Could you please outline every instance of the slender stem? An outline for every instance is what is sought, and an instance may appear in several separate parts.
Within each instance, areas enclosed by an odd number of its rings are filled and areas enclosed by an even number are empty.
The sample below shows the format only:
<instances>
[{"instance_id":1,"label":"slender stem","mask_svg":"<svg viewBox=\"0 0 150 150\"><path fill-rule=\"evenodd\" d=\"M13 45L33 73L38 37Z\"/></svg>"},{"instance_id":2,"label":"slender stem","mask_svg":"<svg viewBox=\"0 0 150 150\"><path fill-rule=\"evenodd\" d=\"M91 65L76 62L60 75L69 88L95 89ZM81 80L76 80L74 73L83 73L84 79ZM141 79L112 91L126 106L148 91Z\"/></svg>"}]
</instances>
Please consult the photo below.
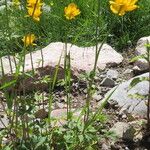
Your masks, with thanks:
<instances>
[{"instance_id":1,"label":"slender stem","mask_svg":"<svg viewBox=\"0 0 150 150\"><path fill-rule=\"evenodd\" d=\"M7 31L9 39L10 41L11 37L10 29L9 25L9 21L8 8L7 0L5 0L6 12L7 26ZM11 75L13 72L11 60L9 54L8 57L10 67Z\"/></svg>"},{"instance_id":2,"label":"slender stem","mask_svg":"<svg viewBox=\"0 0 150 150\"><path fill-rule=\"evenodd\" d=\"M44 61L43 50L41 48L41 52L42 64L42 69L44 66Z\"/></svg>"},{"instance_id":3,"label":"slender stem","mask_svg":"<svg viewBox=\"0 0 150 150\"><path fill-rule=\"evenodd\" d=\"M11 75L13 73L12 64L10 56L8 54L8 58L10 67Z\"/></svg>"},{"instance_id":4,"label":"slender stem","mask_svg":"<svg viewBox=\"0 0 150 150\"><path fill-rule=\"evenodd\" d=\"M32 52L30 50L30 54L31 62L32 70L33 76L35 74L34 69L33 61Z\"/></svg>"},{"instance_id":5,"label":"slender stem","mask_svg":"<svg viewBox=\"0 0 150 150\"><path fill-rule=\"evenodd\" d=\"M4 71L3 61L1 57L0 60L1 64L2 76L3 78L5 74Z\"/></svg>"},{"instance_id":6,"label":"slender stem","mask_svg":"<svg viewBox=\"0 0 150 150\"><path fill-rule=\"evenodd\" d=\"M147 129L149 132L150 126L150 48L148 47L147 46L148 53L148 57L149 71L149 91L148 98L147 111Z\"/></svg>"},{"instance_id":7,"label":"slender stem","mask_svg":"<svg viewBox=\"0 0 150 150\"><path fill-rule=\"evenodd\" d=\"M88 95L87 94L86 105L86 113L84 117L84 122L87 122L89 118L90 110L90 103L92 96L92 87L94 80L96 70L97 64L97 63L99 56L100 51L103 44L103 42L100 47L99 49L98 46L98 28L99 24L100 10L100 0L98 0L97 16L96 31L96 36L95 34L96 38L96 44L95 57L95 61L93 69L91 73L92 73L91 79L90 79L87 93Z\"/></svg>"}]
</instances>

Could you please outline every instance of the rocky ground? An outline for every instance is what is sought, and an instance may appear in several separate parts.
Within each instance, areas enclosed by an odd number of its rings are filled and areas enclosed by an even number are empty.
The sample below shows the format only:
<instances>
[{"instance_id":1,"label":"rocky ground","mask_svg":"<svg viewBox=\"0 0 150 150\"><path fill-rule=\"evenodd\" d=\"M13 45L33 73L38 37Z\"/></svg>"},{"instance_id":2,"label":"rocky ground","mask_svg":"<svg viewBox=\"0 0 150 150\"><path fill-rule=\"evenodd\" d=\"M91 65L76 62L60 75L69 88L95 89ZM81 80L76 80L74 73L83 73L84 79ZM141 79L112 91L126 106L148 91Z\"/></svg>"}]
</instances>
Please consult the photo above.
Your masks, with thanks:
<instances>
[{"instance_id":1,"label":"rocky ground","mask_svg":"<svg viewBox=\"0 0 150 150\"><path fill-rule=\"evenodd\" d=\"M142 77L148 77L148 73L146 73L148 68L146 62L142 60L138 61L135 63L130 63L130 60L133 56L138 55L145 53L145 45L147 38L150 42L150 37L144 37L138 41L136 49L129 50L122 54L117 53L114 49L107 45L104 46L100 56L103 58L98 61L98 70L95 79L95 93L92 100L91 105L93 111L97 109L101 105L103 98L107 96L114 87L118 86L117 90L114 93L103 111L109 117L108 121L106 125L106 129L110 130L115 132L118 137L117 141L114 142L105 140L100 141L99 145L100 149L105 150L150 150L150 136L144 137L145 126L143 125L146 121L146 109L145 100L138 99L137 97L128 96L138 93L142 95L148 95L148 82L143 82L139 84L129 91L130 84L134 77L138 75ZM73 80L71 90L72 103L72 108L76 109L81 108L85 103L87 92L87 85L86 80L83 76L79 78L79 73L92 70L93 59L94 55L93 51L94 47L91 47L87 49L69 45L69 48L72 53L72 57L73 75L78 77ZM57 48L63 51L62 46L63 48L63 43L54 43L43 49L43 53L45 60L44 68L41 72L41 67L39 62L41 51L38 51L33 54L33 60L34 66L37 70L37 78L41 77L44 69L49 68L45 73L50 73L53 69L57 62L61 52L55 52L52 48ZM59 86L64 82L60 82L60 85L57 86L55 90L52 115L56 117L60 117L63 113L66 114L66 99L64 90L63 86ZM48 93L45 87L42 86L44 90L38 95L42 95L42 100L37 106L39 109L36 114L36 118L42 118L47 117L47 105ZM6 116L3 112L3 106L0 107L1 118L4 123L0 123L0 127L1 129L8 125L8 121ZM27 71L31 70L31 64L30 55L26 55L27 60L25 66ZM4 57L5 62L4 66L6 74L10 74L11 70L12 69L8 69L9 63L7 63L7 57ZM32 85L32 81L25 86L32 91L30 84ZM3 94L1 94L1 101L4 101L1 104L5 105ZM13 57L11 56L13 66L15 66ZM78 50L80 52L77 54L74 52ZM61 63L61 67L63 68L63 63ZM49 54L54 53L53 56ZM83 52L85 57L83 58ZM16 69L14 67L13 71ZM54 51L50 51L51 49Z\"/></svg>"}]
</instances>

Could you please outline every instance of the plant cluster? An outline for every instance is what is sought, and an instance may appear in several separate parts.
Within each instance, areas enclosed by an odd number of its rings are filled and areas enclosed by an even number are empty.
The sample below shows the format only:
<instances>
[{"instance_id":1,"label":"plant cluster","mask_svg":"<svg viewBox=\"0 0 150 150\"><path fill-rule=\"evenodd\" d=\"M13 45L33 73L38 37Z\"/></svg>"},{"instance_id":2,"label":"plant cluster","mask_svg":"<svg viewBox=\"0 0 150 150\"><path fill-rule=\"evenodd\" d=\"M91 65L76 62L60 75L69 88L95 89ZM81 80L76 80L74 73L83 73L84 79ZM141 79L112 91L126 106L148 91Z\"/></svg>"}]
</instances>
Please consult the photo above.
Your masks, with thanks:
<instances>
[{"instance_id":1,"label":"plant cluster","mask_svg":"<svg viewBox=\"0 0 150 150\"><path fill-rule=\"evenodd\" d=\"M3 25L2 28L1 39L3 39L7 46L1 48L7 50L5 54L15 53L9 50L14 48L19 60L16 66L16 70L11 81L5 81L5 74L3 71L3 61L1 60L2 71L3 73L2 78L4 82L0 89L3 91L7 106L5 108L3 100L1 103L3 108L9 119L9 124L5 129L0 132L0 148L4 150L14 149L15 150L37 150L41 149L46 150L52 149L53 150L72 150L81 149L90 150L98 149L98 143L101 138L110 138L112 134L104 129L104 125L106 121L105 116L102 111L107 101L116 89L105 99L103 104L93 113L91 109L91 102L94 91L93 86L97 67L97 63L102 46L107 40L113 28L107 30L105 19L109 19L103 15L104 10L108 8L103 6L100 0L93 0L95 1L88 0L86 3L82 0L78 1L74 0L73 2L56 0L55 1L29 0L25 1L13 0L13 6L9 6L6 0L5 1L5 9L0 13L3 20L7 22L7 27ZM51 113L53 109L52 105L54 98L54 92L57 81L61 56L52 76L47 75L41 80L35 83L43 83L48 85L48 112L46 112L44 107L41 109L36 109L40 101L44 102L44 95L39 95L35 88L32 95L27 95L24 83L26 78L34 78L35 74L32 58L32 52L35 48L51 41L55 41L57 40L63 41L65 44L64 78L63 83L65 91L67 110L65 118L61 118L61 120L52 117ZM84 108L82 108L79 116L75 116L75 113L72 107L71 90L71 59L70 53L67 48L67 42L78 43L79 39L86 43L85 38L88 42L96 44L95 57L95 63L93 68L87 78L88 83L87 88L87 97ZM138 7L137 0L115 0L110 2L110 9L115 17L124 17L126 13L137 9ZM24 72L25 58L26 53L30 53L32 68L32 72L28 73ZM43 11L46 4L50 6L50 12ZM16 45L10 48L10 43L15 39ZM121 30L124 35L125 26L122 22ZM65 123L62 125L58 124L62 119ZM22 86L22 91L18 90L20 83ZM103 41L99 47L98 45L99 41ZM47 31L43 30L47 27ZM3 141L7 138L7 142Z\"/></svg>"}]
</instances>

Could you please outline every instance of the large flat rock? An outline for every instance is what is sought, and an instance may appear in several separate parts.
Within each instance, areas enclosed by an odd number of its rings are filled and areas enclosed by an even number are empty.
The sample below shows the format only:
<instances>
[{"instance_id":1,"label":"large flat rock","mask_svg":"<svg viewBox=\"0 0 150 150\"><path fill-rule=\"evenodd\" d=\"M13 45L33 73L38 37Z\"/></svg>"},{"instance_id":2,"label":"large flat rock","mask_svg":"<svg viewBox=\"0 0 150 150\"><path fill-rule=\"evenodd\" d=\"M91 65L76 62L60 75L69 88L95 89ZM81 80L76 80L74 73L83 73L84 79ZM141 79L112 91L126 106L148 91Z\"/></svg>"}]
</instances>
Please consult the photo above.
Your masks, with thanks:
<instances>
[{"instance_id":1,"label":"large flat rock","mask_svg":"<svg viewBox=\"0 0 150 150\"><path fill-rule=\"evenodd\" d=\"M129 112L142 117L146 117L147 111L147 107L145 102L146 100L132 97L129 95L133 95L137 93L143 95L148 95L148 89L149 85L148 81L143 81L139 83L134 87L130 90L129 91L131 80L132 82L133 78L128 81L124 82L118 86L117 90L112 94L111 100L117 101L117 102L122 109L123 110L128 110L128 112ZM148 73L146 73L144 74L137 77L148 77ZM107 95L114 89L112 89L106 94Z\"/></svg>"},{"instance_id":2,"label":"large flat rock","mask_svg":"<svg viewBox=\"0 0 150 150\"><path fill-rule=\"evenodd\" d=\"M79 47L71 44L67 44L67 49L68 53L70 50L71 60L71 65L74 72L75 70L79 72L82 71L90 71L93 69L95 58L95 46L91 47ZM47 66L53 66L57 65L58 62L61 54L62 53L64 54L66 47L65 49L65 44L60 42L55 42L57 43L52 43L50 44L46 47L42 49L43 53L44 63L44 67ZM109 64L110 65L116 65L121 63L123 59L122 55L118 53L110 46L106 44L104 44L100 53L100 56L98 60L98 68L103 69ZM34 68L37 68L42 67L41 56L41 51L39 50L32 54L33 60ZM26 57L25 69L27 70L31 70L31 59L30 54L27 54ZM64 62L64 57L62 57L61 62L61 66L63 66Z\"/></svg>"},{"instance_id":3,"label":"large flat rock","mask_svg":"<svg viewBox=\"0 0 150 150\"><path fill-rule=\"evenodd\" d=\"M63 78L64 76L64 69L63 71L64 65L64 54L66 50L66 47L64 43L60 42L56 42L50 44L41 50L38 50L34 52L32 52L32 56L30 53L25 56L25 72L32 71L31 58L32 57L33 66L36 73L35 78L34 76L33 80L37 81L42 77L46 75L48 75L52 76L59 61L61 54L62 54L61 60L59 68L58 78ZM95 60L95 52L96 46L88 47L79 47L75 45L69 44L67 44L67 52L69 52L70 50L71 62L72 77L77 77L80 73L85 72L90 72L93 68ZM123 61L123 59L122 55L115 51L112 47L105 43L102 47L99 57L97 65L97 68L102 69L106 69L104 68L108 66L106 65L113 66L119 64ZM41 89L45 87L38 86L33 84L31 80L32 79L25 79L27 80L23 83L27 83L24 85L19 85L22 86L18 88L22 88L24 87L28 90L33 90L36 86L36 88ZM5 58L4 63L4 69L6 74L10 74L10 71L9 60ZM13 64L13 72L15 72L15 68ZM97 46L100 47L101 43ZM4 81L7 79L3 80Z\"/></svg>"}]
</instances>

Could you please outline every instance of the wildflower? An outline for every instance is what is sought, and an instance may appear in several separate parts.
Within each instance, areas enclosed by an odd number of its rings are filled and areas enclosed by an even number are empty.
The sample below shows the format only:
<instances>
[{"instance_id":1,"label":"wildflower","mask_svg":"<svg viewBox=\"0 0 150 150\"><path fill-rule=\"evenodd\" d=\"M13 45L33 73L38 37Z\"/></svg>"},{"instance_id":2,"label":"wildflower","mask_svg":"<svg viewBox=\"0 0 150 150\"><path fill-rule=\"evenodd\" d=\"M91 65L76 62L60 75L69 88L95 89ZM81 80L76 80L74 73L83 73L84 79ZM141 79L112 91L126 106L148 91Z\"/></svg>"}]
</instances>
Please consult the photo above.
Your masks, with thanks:
<instances>
[{"instance_id":1,"label":"wildflower","mask_svg":"<svg viewBox=\"0 0 150 150\"><path fill-rule=\"evenodd\" d=\"M42 12L41 13L41 8L39 7L35 9L34 7L30 7L26 8L28 9L28 16L32 16L34 20L39 21L40 21L40 16Z\"/></svg>"},{"instance_id":2,"label":"wildflower","mask_svg":"<svg viewBox=\"0 0 150 150\"><path fill-rule=\"evenodd\" d=\"M37 6L42 6L42 4L41 0L27 0L27 5L33 7L36 5Z\"/></svg>"},{"instance_id":3,"label":"wildflower","mask_svg":"<svg viewBox=\"0 0 150 150\"><path fill-rule=\"evenodd\" d=\"M26 47L30 45L35 45L37 44L33 43L35 40L35 35L33 34L27 34L27 35L23 37L22 42L23 40L24 44Z\"/></svg>"},{"instance_id":4,"label":"wildflower","mask_svg":"<svg viewBox=\"0 0 150 150\"><path fill-rule=\"evenodd\" d=\"M137 7L136 2L139 0L113 0L115 1L110 1L110 7L111 11L115 14L119 14L117 15L121 16L125 15L126 12L129 12L134 10L138 8L138 5Z\"/></svg>"},{"instance_id":5,"label":"wildflower","mask_svg":"<svg viewBox=\"0 0 150 150\"><path fill-rule=\"evenodd\" d=\"M78 9L76 4L72 3L71 3L66 7L65 7L64 11L66 19L70 20L75 19L75 17L79 15L81 13L79 9Z\"/></svg>"},{"instance_id":6,"label":"wildflower","mask_svg":"<svg viewBox=\"0 0 150 150\"><path fill-rule=\"evenodd\" d=\"M41 0L27 0L27 7L28 13L27 17L30 16L35 20L38 21L40 21L40 17L42 13L41 8L42 4Z\"/></svg>"}]
</instances>

